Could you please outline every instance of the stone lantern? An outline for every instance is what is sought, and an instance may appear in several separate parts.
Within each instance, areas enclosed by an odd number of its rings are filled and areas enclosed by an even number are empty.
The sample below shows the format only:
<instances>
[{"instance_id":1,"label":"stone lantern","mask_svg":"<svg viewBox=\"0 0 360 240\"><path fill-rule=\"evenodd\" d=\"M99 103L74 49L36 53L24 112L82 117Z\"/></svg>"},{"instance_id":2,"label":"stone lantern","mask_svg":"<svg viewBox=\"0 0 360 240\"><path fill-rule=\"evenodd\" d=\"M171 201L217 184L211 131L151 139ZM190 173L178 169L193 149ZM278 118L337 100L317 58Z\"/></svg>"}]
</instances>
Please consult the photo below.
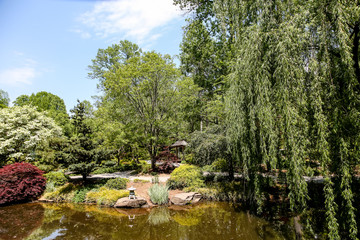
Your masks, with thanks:
<instances>
[{"instance_id":1,"label":"stone lantern","mask_svg":"<svg viewBox=\"0 0 360 240\"><path fill-rule=\"evenodd\" d=\"M129 189L128 187L129 193L129 199L136 199L135 193L136 187L135 189L132 185Z\"/></svg>"}]
</instances>

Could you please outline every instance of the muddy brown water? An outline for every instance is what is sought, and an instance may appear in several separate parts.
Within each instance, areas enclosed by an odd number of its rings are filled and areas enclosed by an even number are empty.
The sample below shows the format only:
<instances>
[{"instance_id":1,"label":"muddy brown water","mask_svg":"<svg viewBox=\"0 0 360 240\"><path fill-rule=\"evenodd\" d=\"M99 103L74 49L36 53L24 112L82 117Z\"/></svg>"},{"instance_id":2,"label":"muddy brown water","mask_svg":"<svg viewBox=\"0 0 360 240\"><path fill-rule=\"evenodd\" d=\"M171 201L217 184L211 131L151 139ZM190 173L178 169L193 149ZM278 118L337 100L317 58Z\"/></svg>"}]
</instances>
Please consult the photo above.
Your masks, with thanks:
<instances>
[{"instance_id":1,"label":"muddy brown water","mask_svg":"<svg viewBox=\"0 0 360 240\"><path fill-rule=\"evenodd\" d=\"M228 203L210 202L193 206L179 207L160 207L149 209L120 209L100 207L94 205L70 204L32 203L0 207L0 239L6 240L11 239L40 239L44 240L57 239L86 240L98 239L161 240L167 239L176 240L203 240L239 239L248 240L259 240L288 239L284 234L274 228L274 224L240 210Z\"/></svg>"}]
</instances>

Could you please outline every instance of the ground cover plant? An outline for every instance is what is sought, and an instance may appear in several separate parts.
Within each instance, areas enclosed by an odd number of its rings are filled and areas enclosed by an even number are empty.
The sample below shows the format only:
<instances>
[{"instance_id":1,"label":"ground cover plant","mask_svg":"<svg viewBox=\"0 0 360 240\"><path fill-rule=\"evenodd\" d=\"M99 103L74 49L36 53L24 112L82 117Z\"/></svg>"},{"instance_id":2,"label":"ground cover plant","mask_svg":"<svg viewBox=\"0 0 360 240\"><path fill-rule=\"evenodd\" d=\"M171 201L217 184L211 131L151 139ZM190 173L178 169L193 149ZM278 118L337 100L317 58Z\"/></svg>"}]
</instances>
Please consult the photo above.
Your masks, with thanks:
<instances>
[{"instance_id":1,"label":"ground cover plant","mask_svg":"<svg viewBox=\"0 0 360 240\"><path fill-rule=\"evenodd\" d=\"M123 190L109 189L105 187L101 187L101 188L95 190L89 191L86 195L85 202L90 203L95 203L99 205L102 205L113 206L119 198L121 198L129 196L129 191L127 190Z\"/></svg>"}]
</instances>

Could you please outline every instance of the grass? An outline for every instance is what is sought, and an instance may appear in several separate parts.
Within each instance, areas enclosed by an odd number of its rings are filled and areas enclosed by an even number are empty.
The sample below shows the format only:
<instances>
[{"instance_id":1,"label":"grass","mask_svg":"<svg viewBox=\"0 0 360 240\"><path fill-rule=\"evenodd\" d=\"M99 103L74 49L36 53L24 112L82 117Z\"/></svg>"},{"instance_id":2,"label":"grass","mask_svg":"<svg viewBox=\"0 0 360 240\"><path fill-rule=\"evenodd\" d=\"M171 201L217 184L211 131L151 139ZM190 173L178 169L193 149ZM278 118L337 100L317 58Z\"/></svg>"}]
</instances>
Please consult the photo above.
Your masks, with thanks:
<instances>
[{"instance_id":1,"label":"grass","mask_svg":"<svg viewBox=\"0 0 360 240\"><path fill-rule=\"evenodd\" d=\"M136 183L149 183L150 181L150 180L136 179L134 179L133 182Z\"/></svg>"},{"instance_id":2,"label":"grass","mask_svg":"<svg viewBox=\"0 0 360 240\"><path fill-rule=\"evenodd\" d=\"M169 190L168 186L156 184L154 184L148 189L148 193L152 202L152 203L160 205L167 204L168 202L168 195L169 197L168 188Z\"/></svg>"}]
</instances>

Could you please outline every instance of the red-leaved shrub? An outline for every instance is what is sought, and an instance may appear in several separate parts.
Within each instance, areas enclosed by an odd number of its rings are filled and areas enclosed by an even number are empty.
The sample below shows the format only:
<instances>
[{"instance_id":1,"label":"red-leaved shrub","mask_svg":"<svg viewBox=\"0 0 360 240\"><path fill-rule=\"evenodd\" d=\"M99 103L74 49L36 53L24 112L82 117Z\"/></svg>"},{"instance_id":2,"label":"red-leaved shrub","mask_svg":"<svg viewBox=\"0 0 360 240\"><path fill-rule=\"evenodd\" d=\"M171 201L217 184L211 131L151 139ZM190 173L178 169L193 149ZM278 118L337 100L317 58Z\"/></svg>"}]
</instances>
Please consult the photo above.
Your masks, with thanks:
<instances>
[{"instance_id":1,"label":"red-leaved shrub","mask_svg":"<svg viewBox=\"0 0 360 240\"><path fill-rule=\"evenodd\" d=\"M15 164L7 165L0 169L0 205L5 204L17 202L21 202L33 200L41 195L45 189L46 179L42 176L44 172L40 170L36 167L28 163L13 163Z\"/></svg>"}]
</instances>

